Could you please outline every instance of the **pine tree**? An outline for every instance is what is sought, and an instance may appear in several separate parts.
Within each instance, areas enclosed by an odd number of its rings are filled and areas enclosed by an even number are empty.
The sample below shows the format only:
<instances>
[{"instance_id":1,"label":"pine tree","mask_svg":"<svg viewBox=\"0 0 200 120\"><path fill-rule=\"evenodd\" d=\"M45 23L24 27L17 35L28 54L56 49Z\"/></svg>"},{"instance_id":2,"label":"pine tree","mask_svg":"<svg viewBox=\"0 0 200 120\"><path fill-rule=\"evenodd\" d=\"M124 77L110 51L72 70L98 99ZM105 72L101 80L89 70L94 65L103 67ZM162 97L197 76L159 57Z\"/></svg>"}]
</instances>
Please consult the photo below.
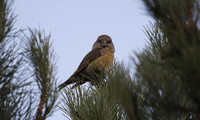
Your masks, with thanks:
<instances>
[{"instance_id":1,"label":"pine tree","mask_svg":"<svg viewBox=\"0 0 200 120\"><path fill-rule=\"evenodd\" d=\"M39 30L35 29L30 29L29 27L29 35L24 35L24 39L23 37L24 42L23 49L24 47L23 56L24 56L31 76L31 80L33 81L33 85L37 84L36 85L36 87L32 87L31 97L33 97L30 99L34 99L33 105L31 107L33 118L36 120L43 120L50 116L54 112L56 107L58 94L57 93L57 88L56 67L56 63L57 57L52 47L52 43L50 41L50 35L46 36L44 31Z\"/></svg>"},{"instance_id":2,"label":"pine tree","mask_svg":"<svg viewBox=\"0 0 200 120\"><path fill-rule=\"evenodd\" d=\"M121 105L119 100L114 96L114 92L111 88L112 80L118 78L129 79L129 76L126 76L127 71L124 70L119 68L121 67L116 65L109 74L109 78L103 79L103 75L99 75L98 74L97 79L93 80L94 82L96 81L95 87L91 86L85 86L78 87L73 89L69 88L64 89L61 93L63 97L62 102L63 100L63 104L60 108L65 114L66 117L76 120L117 120L126 119L127 117Z\"/></svg>"},{"instance_id":3,"label":"pine tree","mask_svg":"<svg viewBox=\"0 0 200 120\"><path fill-rule=\"evenodd\" d=\"M16 31L14 28L14 24L16 16L17 15L14 15L11 8L12 4L12 1L6 0L0 0L0 119L3 120L17 119L22 117L24 116L28 116L29 112L24 112L28 109L28 105L26 101L28 95L24 93L28 89L25 87L29 84L26 80L26 76L23 76L24 72L22 69L22 65L23 59L21 55L19 54L19 50L16 42L16 38L18 37L20 31Z\"/></svg>"},{"instance_id":4,"label":"pine tree","mask_svg":"<svg viewBox=\"0 0 200 120\"><path fill-rule=\"evenodd\" d=\"M155 22L148 25L145 30L149 42L142 53L137 53L137 58L132 59L134 64L136 65L136 71L134 74L129 72L122 64L115 64L106 79L101 78L104 82L99 86L84 88L78 88L74 90L66 89L62 92L63 98L63 106L60 108L72 119L93 120L91 119L105 120L120 119L141 120L145 119L149 120L156 119L171 120L178 119L185 120L192 119L200 120L200 89L199 85L200 81L200 36L200 21L199 16L200 10L199 6L200 4L198 0L143 0L143 2L146 7L149 14L154 18Z\"/></svg>"},{"instance_id":5,"label":"pine tree","mask_svg":"<svg viewBox=\"0 0 200 120\"><path fill-rule=\"evenodd\" d=\"M32 119L39 120L43 120L52 115L56 107L57 101L57 87L56 80L57 82L56 71L56 62L55 64L57 58L53 49L50 40L50 35L46 36L45 33L39 30L31 29L25 30L17 29L13 26L16 21L16 16L13 12L11 6L12 8L13 0L0 0L0 120L9 120L24 119L28 120Z\"/></svg>"}]
</instances>

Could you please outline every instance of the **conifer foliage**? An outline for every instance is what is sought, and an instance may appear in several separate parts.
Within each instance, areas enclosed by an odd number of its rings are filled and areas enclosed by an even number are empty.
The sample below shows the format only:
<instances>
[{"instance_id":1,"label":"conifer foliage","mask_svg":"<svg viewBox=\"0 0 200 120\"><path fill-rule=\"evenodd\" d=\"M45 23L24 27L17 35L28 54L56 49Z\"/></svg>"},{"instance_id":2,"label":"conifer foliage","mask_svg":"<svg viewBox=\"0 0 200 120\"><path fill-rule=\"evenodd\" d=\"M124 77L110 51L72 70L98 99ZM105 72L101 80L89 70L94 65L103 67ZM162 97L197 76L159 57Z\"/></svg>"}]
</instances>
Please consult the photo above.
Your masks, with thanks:
<instances>
[{"instance_id":1,"label":"conifer foliage","mask_svg":"<svg viewBox=\"0 0 200 120\"><path fill-rule=\"evenodd\" d=\"M24 41L25 39L24 46L24 54L26 61L30 67L30 72L34 82L37 86L36 90L33 87L33 91L40 90L36 92L36 94L34 93L36 97L35 99L40 100L38 106L36 107L37 109L35 115L34 114L36 120L43 120L52 114L55 109L56 102L57 98L57 88L56 79L57 81L56 74L56 65L55 67L56 56L54 51L52 48L52 43L50 43L50 35L46 36L45 35L44 31L33 29L33 30L29 28L29 36L25 36ZM37 92L41 94L40 95L38 99Z\"/></svg>"},{"instance_id":2,"label":"conifer foliage","mask_svg":"<svg viewBox=\"0 0 200 120\"><path fill-rule=\"evenodd\" d=\"M55 63L57 58L54 51L53 52L52 44L50 41L50 35L46 36L43 31L28 28L28 30L16 29L14 25L16 21L16 15L12 12L12 8L13 0L0 0L0 120L14 120L18 119L29 120L43 120L51 116L54 111L56 107L57 101L57 97L56 86L57 88L56 79L56 65Z\"/></svg>"},{"instance_id":3,"label":"conifer foliage","mask_svg":"<svg viewBox=\"0 0 200 120\"><path fill-rule=\"evenodd\" d=\"M12 5L12 1L10 1L0 0L0 119L2 120L17 119L21 117L26 114L23 110L27 109L26 108L25 104L25 100L27 96L23 93L25 90L25 86L28 84L23 77L23 76L20 72L21 67L22 63L22 57L23 56L19 55L17 45L14 40L15 40L17 36L19 31L14 31L14 28L13 28L16 16L12 13L12 9L9 7Z\"/></svg>"},{"instance_id":4,"label":"conifer foliage","mask_svg":"<svg viewBox=\"0 0 200 120\"><path fill-rule=\"evenodd\" d=\"M71 90L67 89L62 92L63 98L63 103L62 110L73 119L91 120L95 118L99 120L125 119L136 120L153 120L151 119L160 120L172 120L176 119L187 120L200 120L200 69L200 22L200 2L197 0L142 0L149 14L154 18L155 22L145 27L145 32L148 38L148 44L142 52L136 54L136 58L132 59L134 64L136 65L136 70L134 74L129 72L120 64L115 64L110 73L103 81L107 81L100 86L107 86L107 89L97 86L85 89L78 88L75 90ZM109 99L101 94L109 94ZM113 112L108 112L110 110Z\"/></svg>"}]
</instances>

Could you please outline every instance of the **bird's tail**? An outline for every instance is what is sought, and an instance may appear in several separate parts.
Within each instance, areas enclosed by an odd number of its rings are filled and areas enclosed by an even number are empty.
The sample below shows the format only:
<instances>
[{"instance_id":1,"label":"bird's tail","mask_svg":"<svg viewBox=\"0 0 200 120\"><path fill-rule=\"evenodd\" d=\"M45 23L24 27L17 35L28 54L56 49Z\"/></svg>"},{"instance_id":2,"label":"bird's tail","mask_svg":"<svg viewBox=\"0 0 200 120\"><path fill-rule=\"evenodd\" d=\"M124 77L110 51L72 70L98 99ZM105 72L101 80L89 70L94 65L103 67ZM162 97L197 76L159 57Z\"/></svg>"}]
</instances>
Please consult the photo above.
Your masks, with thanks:
<instances>
[{"instance_id":1,"label":"bird's tail","mask_svg":"<svg viewBox=\"0 0 200 120\"><path fill-rule=\"evenodd\" d=\"M76 79L72 76L60 85L58 87L58 91L59 91L64 88L64 87L68 85L76 82Z\"/></svg>"}]
</instances>

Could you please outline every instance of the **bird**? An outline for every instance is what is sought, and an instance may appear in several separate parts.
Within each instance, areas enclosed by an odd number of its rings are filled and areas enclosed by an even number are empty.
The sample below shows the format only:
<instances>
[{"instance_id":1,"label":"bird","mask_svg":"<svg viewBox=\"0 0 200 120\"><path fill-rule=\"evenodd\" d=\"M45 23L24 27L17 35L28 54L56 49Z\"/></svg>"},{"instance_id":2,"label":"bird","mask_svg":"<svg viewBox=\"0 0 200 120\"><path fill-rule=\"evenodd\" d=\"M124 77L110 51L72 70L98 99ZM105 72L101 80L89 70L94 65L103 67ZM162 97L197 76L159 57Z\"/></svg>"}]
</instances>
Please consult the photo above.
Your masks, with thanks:
<instances>
[{"instance_id":1,"label":"bird","mask_svg":"<svg viewBox=\"0 0 200 120\"><path fill-rule=\"evenodd\" d=\"M97 39L93 45L92 49L83 59L74 73L64 82L58 86L59 91L60 90L64 88L66 86L75 83L75 85L71 88L74 88L85 83L86 82L91 82L92 84L92 80L90 79L97 77L97 73L100 71L107 72L105 71L109 71L111 65L112 65L114 58L115 49L114 45L110 36L106 35L100 35Z\"/></svg>"}]
</instances>

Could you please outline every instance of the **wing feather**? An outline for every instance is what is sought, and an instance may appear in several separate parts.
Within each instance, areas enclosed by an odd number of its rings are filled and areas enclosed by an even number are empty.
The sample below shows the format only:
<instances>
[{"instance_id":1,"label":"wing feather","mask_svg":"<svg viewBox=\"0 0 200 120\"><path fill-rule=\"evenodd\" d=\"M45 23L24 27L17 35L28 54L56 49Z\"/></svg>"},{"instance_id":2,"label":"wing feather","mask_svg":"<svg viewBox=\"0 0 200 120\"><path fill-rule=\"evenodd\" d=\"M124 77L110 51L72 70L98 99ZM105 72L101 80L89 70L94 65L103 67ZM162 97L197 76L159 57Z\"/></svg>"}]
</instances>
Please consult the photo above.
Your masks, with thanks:
<instances>
[{"instance_id":1,"label":"wing feather","mask_svg":"<svg viewBox=\"0 0 200 120\"><path fill-rule=\"evenodd\" d=\"M91 50L83 59L77 69L65 82L60 85L59 86L59 90L66 86L67 85L71 84L76 82L76 76L80 75L78 74L80 73L86 69L90 63L94 61L96 59L101 56L100 49L98 48Z\"/></svg>"},{"instance_id":2,"label":"wing feather","mask_svg":"<svg viewBox=\"0 0 200 120\"><path fill-rule=\"evenodd\" d=\"M82 72L84 70L86 69L84 68L87 68L89 64L99 57L101 56L100 49L98 48L91 50L83 59L78 67L78 68L74 73L73 75L77 75L75 74Z\"/></svg>"}]
</instances>

